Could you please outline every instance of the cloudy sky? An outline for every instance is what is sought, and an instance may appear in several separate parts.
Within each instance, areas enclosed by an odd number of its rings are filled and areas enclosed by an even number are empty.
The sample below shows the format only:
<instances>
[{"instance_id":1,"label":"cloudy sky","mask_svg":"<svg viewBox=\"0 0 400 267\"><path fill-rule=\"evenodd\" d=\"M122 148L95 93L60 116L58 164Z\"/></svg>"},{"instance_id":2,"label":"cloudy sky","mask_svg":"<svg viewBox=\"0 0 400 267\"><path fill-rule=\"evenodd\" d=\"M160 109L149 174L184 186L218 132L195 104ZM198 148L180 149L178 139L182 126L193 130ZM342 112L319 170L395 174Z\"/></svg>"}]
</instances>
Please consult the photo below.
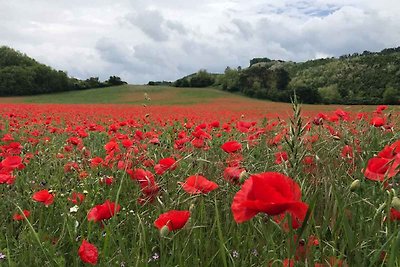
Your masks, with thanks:
<instances>
[{"instance_id":1,"label":"cloudy sky","mask_svg":"<svg viewBox=\"0 0 400 267\"><path fill-rule=\"evenodd\" d=\"M97 75L102 81L112 75L116 75L131 83L146 83L150 80L173 80L201 69L206 69L212 72L221 72L227 67L248 66L250 58L257 57L301 61L315 58L335 56L367 50L380 52L383 48L400 46L400 0L215 0L60 0L0 0L0 45L7 45L57 69L66 70L70 76L81 78Z\"/></svg>"}]
</instances>

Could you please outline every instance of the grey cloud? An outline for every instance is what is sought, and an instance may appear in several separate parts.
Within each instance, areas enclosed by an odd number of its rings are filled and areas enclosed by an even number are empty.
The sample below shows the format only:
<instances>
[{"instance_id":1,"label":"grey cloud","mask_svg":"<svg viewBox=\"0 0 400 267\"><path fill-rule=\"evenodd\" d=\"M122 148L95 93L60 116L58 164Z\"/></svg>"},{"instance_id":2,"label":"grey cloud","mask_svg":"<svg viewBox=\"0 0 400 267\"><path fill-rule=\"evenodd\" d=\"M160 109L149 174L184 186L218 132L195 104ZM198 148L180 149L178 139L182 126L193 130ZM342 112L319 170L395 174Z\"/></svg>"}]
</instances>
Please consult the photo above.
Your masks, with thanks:
<instances>
[{"instance_id":1,"label":"grey cloud","mask_svg":"<svg viewBox=\"0 0 400 267\"><path fill-rule=\"evenodd\" d=\"M95 5L90 1L83 2L78 0L64 1L41 0L32 5L31 1L25 0L12 1L0 0L0 34L2 43L18 49L44 63L63 70L76 77L83 78L94 75L105 79L110 75L118 75L132 83L145 83L149 80L173 80L203 68L215 72L222 72L226 66L247 66L250 59L254 57L265 57L299 61L326 55L333 56L367 50L376 51L388 47L398 46L400 42L399 18L400 4L399 0L281 0L250 0L246 1L230 0L206 0L202 1L190 0L147 0L127 1L98 0Z\"/></svg>"},{"instance_id":2,"label":"grey cloud","mask_svg":"<svg viewBox=\"0 0 400 267\"><path fill-rule=\"evenodd\" d=\"M175 31L181 34L186 34L187 32L186 28L182 24L177 21L167 20L166 22L166 26L170 29Z\"/></svg>"},{"instance_id":3,"label":"grey cloud","mask_svg":"<svg viewBox=\"0 0 400 267\"><path fill-rule=\"evenodd\" d=\"M131 53L127 47L122 47L124 46L116 44L112 39L106 38L102 38L97 41L97 42L95 47L99 54L101 58L110 63L121 64L125 64L129 63L128 57L129 58Z\"/></svg>"},{"instance_id":4,"label":"grey cloud","mask_svg":"<svg viewBox=\"0 0 400 267\"><path fill-rule=\"evenodd\" d=\"M253 30L252 26L249 22L239 19L235 18L237 19L233 19L232 22L239 30L239 31L243 37L247 39L253 36Z\"/></svg>"},{"instance_id":5,"label":"grey cloud","mask_svg":"<svg viewBox=\"0 0 400 267\"><path fill-rule=\"evenodd\" d=\"M169 37L165 31L163 25L165 21L159 11L153 10L145 10L136 15L130 14L127 18L133 25L138 27L149 37L155 41L167 41Z\"/></svg>"}]
</instances>

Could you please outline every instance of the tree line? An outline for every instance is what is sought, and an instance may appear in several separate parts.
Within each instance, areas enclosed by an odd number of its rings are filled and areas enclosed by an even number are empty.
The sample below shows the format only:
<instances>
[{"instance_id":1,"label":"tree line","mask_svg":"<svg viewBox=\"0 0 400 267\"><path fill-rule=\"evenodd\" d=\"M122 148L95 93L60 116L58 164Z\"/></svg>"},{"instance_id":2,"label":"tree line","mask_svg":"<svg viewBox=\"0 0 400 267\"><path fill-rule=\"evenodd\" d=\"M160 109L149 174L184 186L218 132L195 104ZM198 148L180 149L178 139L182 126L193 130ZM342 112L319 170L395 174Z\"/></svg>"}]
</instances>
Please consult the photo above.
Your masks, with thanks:
<instances>
[{"instance_id":1,"label":"tree line","mask_svg":"<svg viewBox=\"0 0 400 267\"><path fill-rule=\"evenodd\" d=\"M181 87L199 87L214 86L226 91L240 93L252 97L285 102L289 102L295 92L299 99L304 103L349 104L400 104L400 47L384 49L380 52L372 52L368 51L340 56L339 58L330 58L311 60L299 63L289 61L273 60L266 58L251 58L249 68L235 68L227 67L223 74L212 74L203 70L174 81L174 86Z\"/></svg>"},{"instance_id":2,"label":"tree line","mask_svg":"<svg viewBox=\"0 0 400 267\"><path fill-rule=\"evenodd\" d=\"M91 77L85 80L68 77L67 73L63 71L53 69L50 67L40 63L24 54L11 48L4 46L0 47L0 96L7 96L28 95L49 93L74 90L80 90L126 84L119 76L111 76L108 80L101 82L98 77Z\"/></svg>"}]
</instances>

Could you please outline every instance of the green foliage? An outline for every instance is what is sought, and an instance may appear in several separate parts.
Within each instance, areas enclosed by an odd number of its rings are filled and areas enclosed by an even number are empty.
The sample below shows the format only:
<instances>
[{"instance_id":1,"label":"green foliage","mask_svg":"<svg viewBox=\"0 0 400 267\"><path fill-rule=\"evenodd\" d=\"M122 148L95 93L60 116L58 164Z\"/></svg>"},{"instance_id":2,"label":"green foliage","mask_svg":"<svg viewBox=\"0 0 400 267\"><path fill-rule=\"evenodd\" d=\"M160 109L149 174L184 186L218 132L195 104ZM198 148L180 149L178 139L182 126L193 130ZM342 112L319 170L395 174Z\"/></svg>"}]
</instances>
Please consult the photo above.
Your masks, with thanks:
<instances>
[{"instance_id":1,"label":"green foliage","mask_svg":"<svg viewBox=\"0 0 400 267\"><path fill-rule=\"evenodd\" d=\"M364 104L378 104L387 103L388 98L385 100L383 95L387 87L400 88L400 48L391 48L385 49L380 52L373 52L365 51L361 54L345 55L338 58L321 59L309 61L303 63L288 65L286 67L292 78L289 86L293 87L301 85L318 89L322 96L323 102L333 103ZM391 88L388 93L393 95L394 92ZM393 100L391 103L395 104Z\"/></svg>"},{"instance_id":2,"label":"green foliage","mask_svg":"<svg viewBox=\"0 0 400 267\"><path fill-rule=\"evenodd\" d=\"M214 74L209 73L205 70L203 69L201 70L200 70L196 73L192 74L177 80L174 84L175 87L199 87L199 88L203 87L207 87L213 85L216 81L216 75Z\"/></svg>"},{"instance_id":3,"label":"green foliage","mask_svg":"<svg viewBox=\"0 0 400 267\"><path fill-rule=\"evenodd\" d=\"M190 79L190 87L205 87L209 86L213 84L215 80L214 77L205 70L200 70L199 72Z\"/></svg>"},{"instance_id":4,"label":"green foliage","mask_svg":"<svg viewBox=\"0 0 400 267\"><path fill-rule=\"evenodd\" d=\"M338 89L337 85L331 85L327 86L318 88L318 91L321 97L323 103L334 103L340 100L341 96Z\"/></svg>"},{"instance_id":5,"label":"green foliage","mask_svg":"<svg viewBox=\"0 0 400 267\"><path fill-rule=\"evenodd\" d=\"M225 70L224 75L221 75L221 79L222 89L228 91L232 92L239 91L240 89L239 78L240 80L239 72L240 74L239 70L230 68L231 67L227 67Z\"/></svg>"},{"instance_id":6,"label":"green foliage","mask_svg":"<svg viewBox=\"0 0 400 267\"><path fill-rule=\"evenodd\" d=\"M309 104L320 103L321 101L321 97L317 89L315 88L303 86L299 86L301 87L296 87L294 90L301 103L305 103Z\"/></svg>"},{"instance_id":7,"label":"green foliage","mask_svg":"<svg viewBox=\"0 0 400 267\"><path fill-rule=\"evenodd\" d=\"M250 60L250 66L251 66L258 63L267 62L271 62L272 60L268 58L264 57L266 58L254 58Z\"/></svg>"},{"instance_id":8,"label":"green foliage","mask_svg":"<svg viewBox=\"0 0 400 267\"><path fill-rule=\"evenodd\" d=\"M100 82L98 77L91 77L84 81L73 78L69 78L66 72L55 70L48 66L39 63L25 55L6 46L2 46L0 49L0 96L6 96L43 94L66 91L110 86L126 84L126 82L123 82L120 77L115 76L111 76L110 79L104 82Z\"/></svg>"},{"instance_id":9,"label":"green foliage","mask_svg":"<svg viewBox=\"0 0 400 267\"><path fill-rule=\"evenodd\" d=\"M122 81L120 77L116 76L110 76L109 81L108 79L105 83L109 85L107 86L115 86L127 84L126 82Z\"/></svg>"},{"instance_id":10,"label":"green foliage","mask_svg":"<svg viewBox=\"0 0 400 267\"><path fill-rule=\"evenodd\" d=\"M400 98L400 92L399 90L392 87L387 87L384 92L383 95L383 100L385 104L399 104Z\"/></svg>"},{"instance_id":11,"label":"green foliage","mask_svg":"<svg viewBox=\"0 0 400 267\"><path fill-rule=\"evenodd\" d=\"M223 90L231 92L239 92L247 96L277 101L290 102L295 89L299 91L299 100L306 103L351 104L399 104L400 72L400 47L384 49L380 52L373 52L367 51L341 56L337 58L330 58L311 60L302 63L288 62L266 58L251 58L249 67L235 69L227 67L224 72L215 79L214 86L218 86ZM181 87L189 87L198 81L199 73L184 77L176 81L174 86Z\"/></svg>"},{"instance_id":12,"label":"green foliage","mask_svg":"<svg viewBox=\"0 0 400 267\"><path fill-rule=\"evenodd\" d=\"M212 74L207 72L206 70L202 69L195 73L182 78L174 82L174 86L177 87L199 87L199 88L203 87L207 87L212 85L219 79L215 78L218 76L216 74Z\"/></svg>"},{"instance_id":13,"label":"green foliage","mask_svg":"<svg viewBox=\"0 0 400 267\"><path fill-rule=\"evenodd\" d=\"M172 86L173 84L172 82L168 81L149 81L147 85L154 86Z\"/></svg>"}]
</instances>

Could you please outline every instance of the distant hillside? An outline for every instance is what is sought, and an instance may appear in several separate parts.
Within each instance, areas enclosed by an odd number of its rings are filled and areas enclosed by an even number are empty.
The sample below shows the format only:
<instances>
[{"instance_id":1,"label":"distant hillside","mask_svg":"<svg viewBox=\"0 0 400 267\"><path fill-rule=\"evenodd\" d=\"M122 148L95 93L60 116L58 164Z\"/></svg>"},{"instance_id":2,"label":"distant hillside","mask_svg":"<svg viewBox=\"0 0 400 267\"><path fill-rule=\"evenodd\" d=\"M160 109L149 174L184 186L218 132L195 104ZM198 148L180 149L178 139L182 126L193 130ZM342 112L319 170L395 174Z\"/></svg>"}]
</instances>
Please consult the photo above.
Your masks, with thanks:
<instances>
[{"instance_id":1,"label":"distant hillside","mask_svg":"<svg viewBox=\"0 0 400 267\"><path fill-rule=\"evenodd\" d=\"M24 54L6 46L0 46L0 96L31 95L65 91L78 90L125 84L118 76L111 76L110 79L101 83L97 77L91 77L85 80L81 80L68 77L67 73L63 71L59 71L55 70L50 67L40 63Z\"/></svg>"},{"instance_id":2,"label":"distant hillside","mask_svg":"<svg viewBox=\"0 0 400 267\"><path fill-rule=\"evenodd\" d=\"M227 67L222 75L215 76L213 85L230 92L239 92L252 97L268 99L276 101L289 101L295 91L303 103L326 103L349 104L399 104L400 98L400 47L385 49L380 52L373 52L365 51L360 54L345 55L338 58L331 58L312 60L300 63L277 60L272 60L268 58L255 58L251 60L249 68L233 68ZM179 86L184 82L186 86L190 85L190 80L185 77L176 81L174 85ZM189 78L194 79L192 74Z\"/></svg>"}]
</instances>

